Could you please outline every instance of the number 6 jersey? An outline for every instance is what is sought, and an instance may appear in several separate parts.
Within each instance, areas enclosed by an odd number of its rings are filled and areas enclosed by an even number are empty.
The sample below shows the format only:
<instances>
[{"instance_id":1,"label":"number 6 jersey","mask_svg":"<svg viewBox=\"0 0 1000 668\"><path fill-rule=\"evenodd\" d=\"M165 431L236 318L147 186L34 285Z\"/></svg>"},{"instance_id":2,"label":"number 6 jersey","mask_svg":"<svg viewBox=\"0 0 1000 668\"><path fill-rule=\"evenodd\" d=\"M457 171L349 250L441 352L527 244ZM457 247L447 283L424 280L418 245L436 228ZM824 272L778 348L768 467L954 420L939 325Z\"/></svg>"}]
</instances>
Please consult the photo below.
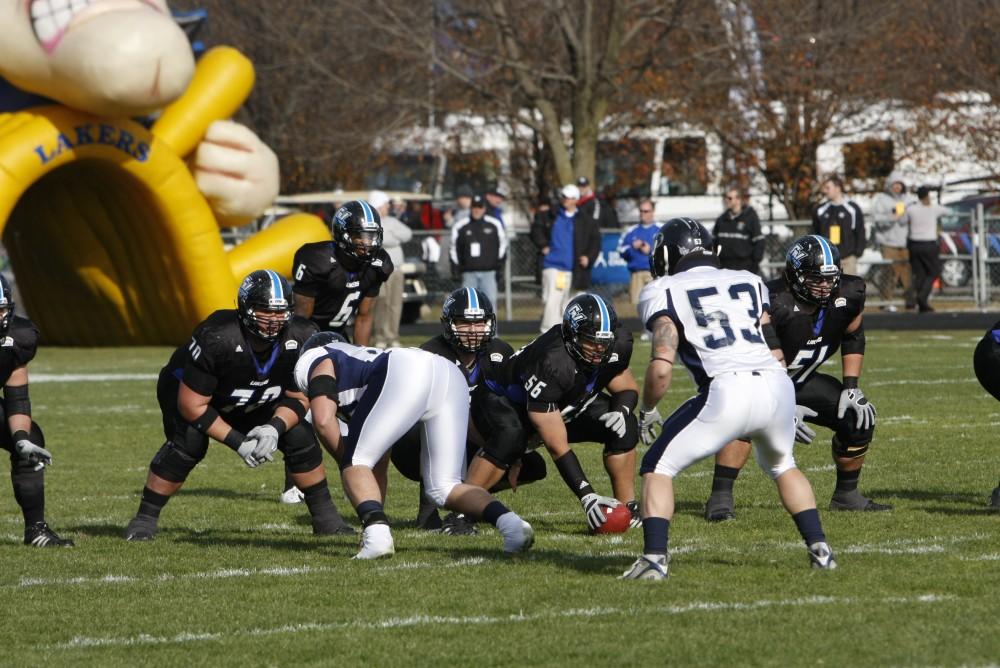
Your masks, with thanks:
<instances>
[{"instance_id":1,"label":"number 6 jersey","mask_svg":"<svg viewBox=\"0 0 1000 668\"><path fill-rule=\"evenodd\" d=\"M668 316L676 326L679 336L678 355L700 390L704 390L713 377L724 373L764 370L782 370L780 363L773 357L761 333L760 320L769 303L769 293L761 278L748 272L697 266L674 275L661 277L646 285L641 294L638 308L640 317L645 326L650 329L654 320L662 316Z\"/></svg>"}]
</instances>

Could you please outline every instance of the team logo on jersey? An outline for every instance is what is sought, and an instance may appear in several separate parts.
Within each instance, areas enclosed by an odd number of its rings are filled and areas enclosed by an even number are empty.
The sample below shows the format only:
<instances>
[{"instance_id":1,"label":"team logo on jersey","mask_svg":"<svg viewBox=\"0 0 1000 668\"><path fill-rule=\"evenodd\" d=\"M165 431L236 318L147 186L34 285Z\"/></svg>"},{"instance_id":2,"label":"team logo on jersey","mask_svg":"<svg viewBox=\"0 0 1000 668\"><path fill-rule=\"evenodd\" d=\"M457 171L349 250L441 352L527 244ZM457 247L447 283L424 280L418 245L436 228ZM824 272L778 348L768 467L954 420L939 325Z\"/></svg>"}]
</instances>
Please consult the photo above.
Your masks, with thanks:
<instances>
[{"instance_id":1,"label":"team logo on jersey","mask_svg":"<svg viewBox=\"0 0 1000 668\"><path fill-rule=\"evenodd\" d=\"M374 267L382 267L384 262L380 259L376 259L371 261L370 265Z\"/></svg>"},{"instance_id":2,"label":"team logo on jersey","mask_svg":"<svg viewBox=\"0 0 1000 668\"><path fill-rule=\"evenodd\" d=\"M298 349L299 345L297 341L293 340L290 340L285 342L284 346L286 350L294 350Z\"/></svg>"},{"instance_id":3,"label":"team logo on jersey","mask_svg":"<svg viewBox=\"0 0 1000 668\"><path fill-rule=\"evenodd\" d=\"M838 308L843 307L847 305L847 300L842 297L835 299L834 304L835 308Z\"/></svg>"},{"instance_id":4,"label":"team logo on jersey","mask_svg":"<svg viewBox=\"0 0 1000 668\"><path fill-rule=\"evenodd\" d=\"M503 361L504 357L502 353L491 353L490 356L490 360L493 362L499 363Z\"/></svg>"},{"instance_id":5,"label":"team logo on jersey","mask_svg":"<svg viewBox=\"0 0 1000 668\"><path fill-rule=\"evenodd\" d=\"M14 341L12 337L8 336L0 340L0 347L14 347Z\"/></svg>"},{"instance_id":6,"label":"team logo on jersey","mask_svg":"<svg viewBox=\"0 0 1000 668\"><path fill-rule=\"evenodd\" d=\"M608 359L608 363L613 363L619 361L619 357L618 353L612 353Z\"/></svg>"},{"instance_id":7,"label":"team logo on jersey","mask_svg":"<svg viewBox=\"0 0 1000 668\"><path fill-rule=\"evenodd\" d=\"M238 343L235 349L235 352L243 352L243 349L241 345L239 344Z\"/></svg>"},{"instance_id":8,"label":"team logo on jersey","mask_svg":"<svg viewBox=\"0 0 1000 668\"><path fill-rule=\"evenodd\" d=\"M359 286L360 285L360 281L350 281L352 282L347 282L345 286L347 288L354 288Z\"/></svg>"}]
</instances>

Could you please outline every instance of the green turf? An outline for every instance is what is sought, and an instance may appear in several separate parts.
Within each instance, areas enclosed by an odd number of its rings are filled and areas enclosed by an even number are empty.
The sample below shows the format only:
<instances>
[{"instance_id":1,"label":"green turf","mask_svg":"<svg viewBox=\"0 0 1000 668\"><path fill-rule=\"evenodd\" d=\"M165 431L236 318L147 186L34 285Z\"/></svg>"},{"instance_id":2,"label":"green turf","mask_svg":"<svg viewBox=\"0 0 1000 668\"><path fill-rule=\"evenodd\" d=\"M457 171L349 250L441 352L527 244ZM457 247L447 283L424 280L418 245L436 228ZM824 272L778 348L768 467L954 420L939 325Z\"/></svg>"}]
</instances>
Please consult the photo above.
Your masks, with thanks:
<instances>
[{"instance_id":1,"label":"green turf","mask_svg":"<svg viewBox=\"0 0 1000 668\"><path fill-rule=\"evenodd\" d=\"M119 535L135 510L149 460L163 439L152 377L166 358L168 349L43 349L31 368L35 416L45 431L56 462L47 474L49 522L78 543L73 550L33 550L20 545L22 525L8 484L0 485L0 616L0 665L476 665L995 665L999 659L1000 515L987 512L985 499L998 481L996 430L1000 406L980 389L970 369L977 332L870 333L862 387L879 409L879 426L860 487L867 493L897 506L892 514L823 514L824 525L842 567L834 572L812 572L792 523L781 509L772 485L752 466L737 481L738 520L710 526L700 516L710 483L710 462L702 462L677 479L678 511L671 531L672 577L665 584L616 581L641 547L641 531L615 537L589 537L581 510L550 465L549 479L500 497L536 526L536 548L524 558L503 559L498 534L488 527L472 538L426 534L413 529L417 485L393 475L387 510L395 525L397 556L377 563L354 562L355 538L313 538L304 507L278 504L282 475L280 464L249 470L227 448L216 445L163 513L159 538L151 544L126 544ZM824 508L834 483L826 430L796 453ZM577 448L599 492L610 490L596 445ZM70 382L46 381L46 374L146 374L149 379ZM664 414L692 394L692 385L682 372L660 408ZM641 376L649 347L640 343L632 368ZM333 479L335 501L347 512L339 480Z\"/></svg>"}]
</instances>

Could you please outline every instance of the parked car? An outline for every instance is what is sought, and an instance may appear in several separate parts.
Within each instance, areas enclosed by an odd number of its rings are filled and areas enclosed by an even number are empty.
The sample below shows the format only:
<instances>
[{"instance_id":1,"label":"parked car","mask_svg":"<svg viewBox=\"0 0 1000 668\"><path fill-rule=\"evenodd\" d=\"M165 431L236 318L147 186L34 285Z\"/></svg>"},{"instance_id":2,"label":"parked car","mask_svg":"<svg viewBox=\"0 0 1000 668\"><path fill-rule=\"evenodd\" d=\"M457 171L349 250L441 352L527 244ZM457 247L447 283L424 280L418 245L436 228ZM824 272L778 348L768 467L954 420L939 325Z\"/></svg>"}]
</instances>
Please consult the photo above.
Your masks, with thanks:
<instances>
[{"instance_id":1,"label":"parked car","mask_svg":"<svg viewBox=\"0 0 1000 668\"><path fill-rule=\"evenodd\" d=\"M951 287L963 287L970 282L972 275L973 237L972 218L978 206L982 204L987 221L987 232L986 236L988 260L1000 260L1000 194L993 193L969 197L945 205L954 211L955 215L941 218L940 251L942 262L942 271L941 278L943 285ZM993 282L1000 283L1000 276L991 271Z\"/></svg>"}]
</instances>

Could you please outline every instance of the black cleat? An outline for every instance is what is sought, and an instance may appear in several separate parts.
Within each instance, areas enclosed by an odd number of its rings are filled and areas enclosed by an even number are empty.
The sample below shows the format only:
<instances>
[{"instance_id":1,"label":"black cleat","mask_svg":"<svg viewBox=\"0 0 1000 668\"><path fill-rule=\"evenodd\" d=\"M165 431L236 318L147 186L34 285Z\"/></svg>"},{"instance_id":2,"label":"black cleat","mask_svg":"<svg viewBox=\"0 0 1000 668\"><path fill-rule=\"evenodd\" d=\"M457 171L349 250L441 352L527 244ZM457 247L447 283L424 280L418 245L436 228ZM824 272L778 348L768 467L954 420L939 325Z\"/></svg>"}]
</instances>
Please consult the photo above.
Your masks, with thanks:
<instances>
[{"instance_id":1,"label":"black cleat","mask_svg":"<svg viewBox=\"0 0 1000 668\"><path fill-rule=\"evenodd\" d=\"M129 523L124 533L124 540L137 542L154 540L157 530L157 519L151 517L140 515L136 515Z\"/></svg>"},{"instance_id":2,"label":"black cleat","mask_svg":"<svg viewBox=\"0 0 1000 668\"><path fill-rule=\"evenodd\" d=\"M831 500L829 507L830 511L849 511L878 512L891 511L894 506L887 504L881 504L865 497L856 489L846 493L835 492Z\"/></svg>"},{"instance_id":3,"label":"black cleat","mask_svg":"<svg viewBox=\"0 0 1000 668\"><path fill-rule=\"evenodd\" d=\"M474 535L479 534L473 522L463 514L450 513L444 518L440 531L445 534L461 536Z\"/></svg>"},{"instance_id":4,"label":"black cleat","mask_svg":"<svg viewBox=\"0 0 1000 668\"><path fill-rule=\"evenodd\" d=\"M704 516L706 521L713 522L727 521L735 519L734 504L734 499L731 492L713 492L706 503Z\"/></svg>"},{"instance_id":5,"label":"black cleat","mask_svg":"<svg viewBox=\"0 0 1000 668\"><path fill-rule=\"evenodd\" d=\"M357 535L356 529L348 524L337 514L331 517L317 518L313 518L313 534L317 536L344 535Z\"/></svg>"},{"instance_id":6,"label":"black cleat","mask_svg":"<svg viewBox=\"0 0 1000 668\"><path fill-rule=\"evenodd\" d=\"M438 511L437 506L421 497L421 502L418 511L416 522L418 528L429 531L440 531L443 527L443 523Z\"/></svg>"},{"instance_id":7,"label":"black cleat","mask_svg":"<svg viewBox=\"0 0 1000 668\"><path fill-rule=\"evenodd\" d=\"M33 547L74 547L73 540L60 538L43 520L30 525L25 528L24 544Z\"/></svg>"},{"instance_id":8,"label":"black cleat","mask_svg":"<svg viewBox=\"0 0 1000 668\"><path fill-rule=\"evenodd\" d=\"M991 509L1000 510L1000 485L994 489L991 495L988 505Z\"/></svg>"}]
</instances>

